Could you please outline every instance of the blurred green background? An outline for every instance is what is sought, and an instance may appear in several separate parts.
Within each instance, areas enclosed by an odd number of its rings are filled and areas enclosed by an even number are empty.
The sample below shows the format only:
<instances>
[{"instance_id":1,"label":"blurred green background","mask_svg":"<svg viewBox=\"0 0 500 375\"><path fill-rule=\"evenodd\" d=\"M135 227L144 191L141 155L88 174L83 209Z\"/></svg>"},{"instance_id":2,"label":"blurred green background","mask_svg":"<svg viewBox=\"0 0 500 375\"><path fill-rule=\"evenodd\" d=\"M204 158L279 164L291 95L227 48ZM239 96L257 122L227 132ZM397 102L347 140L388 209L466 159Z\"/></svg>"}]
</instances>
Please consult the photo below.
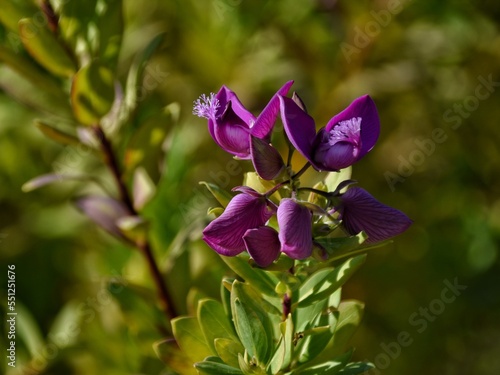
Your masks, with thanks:
<instances>
[{"instance_id":1,"label":"blurred green background","mask_svg":"<svg viewBox=\"0 0 500 375\"><path fill-rule=\"evenodd\" d=\"M377 103L382 125L380 140L372 152L353 168L353 178L382 202L402 210L414 220L414 225L391 244L370 254L367 263L346 286L343 298L355 298L366 302L365 320L354 339L355 359L375 361L383 374L461 374L490 375L500 373L500 263L498 255L500 232L500 32L500 5L495 1L349 1L345 0L271 1L229 0L138 1L124 0L125 30L117 71L118 79L124 84L132 59L156 35L165 32L164 40L149 63L140 91L148 98L141 103L137 122L126 126L139 128L149 121L161 125L168 134L162 179L156 199L148 206L147 215L153 218L158 257L168 256L167 246L182 229L189 240L179 247L214 265L207 268L190 259L190 280L203 286L205 293L217 295L216 279L225 271L212 252L199 242L199 231L189 226L196 217L205 217L206 209L215 202L207 198L197 181L203 180L234 187L242 177L234 172L230 155L217 148L206 130L206 122L191 115L192 103L201 93L216 92L223 83L235 91L247 108L258 112L281 85L290 78L320 127L357 97L369 93ZM20 186L35 176L49 172L61 163L71 170L101 174L100 160L87 150L58 145L42 136L31 121L41 115L29 101L43 99L45 93L30 89L14 100L6 82L11 72L0 62L0 243L1 274L6 275L6 264L16 264L17 300L24 310L26 341L18 339L18 360L27 359L31 350L45 351L42 374L161 374L164 370L150 346L158 338L147 303L116 289L123 306L119 307L103 286L103 280L119 276L148 288L148 276L140 256L95 227L72 206L71 199L93 189L78 183L62 183L24 194ZM163 120L154 114L173 101L180 104L179 121ZM452 302L444 302L441 295L448 282L466 286ZM185 286L175 277L169 284L179 298L185 298ZM397 339L401 332L409 333L411 344L398 349ZM7 28L1 29L2 43L13 47ZM53 332L65 333L46 341Z\"/></svg>"}]
</instances>

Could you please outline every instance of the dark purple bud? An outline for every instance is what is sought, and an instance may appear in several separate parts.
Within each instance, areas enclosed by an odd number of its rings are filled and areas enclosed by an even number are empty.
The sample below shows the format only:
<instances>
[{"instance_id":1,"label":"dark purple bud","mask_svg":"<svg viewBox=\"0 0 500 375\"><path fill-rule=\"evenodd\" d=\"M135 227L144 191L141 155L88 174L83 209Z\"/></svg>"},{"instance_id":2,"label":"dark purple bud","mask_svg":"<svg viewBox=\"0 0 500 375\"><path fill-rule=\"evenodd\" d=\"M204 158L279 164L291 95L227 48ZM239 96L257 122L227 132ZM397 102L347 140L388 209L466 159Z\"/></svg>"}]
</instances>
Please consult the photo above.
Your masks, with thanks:
<instances>
[{"instance_id":1,"label":"dark purple bud","mask_svg":"<svg viewBox=\"0 0 500 375\"><path fill-rule=\"evenodd\" d=\"M341 214L343 226L349 234L354 235L364 231L368 236L367 243L372 243L385 240L402 233L412 224L412 220L408 218L405 214L398 210L385 205L378 201L365 190L358 187L353 187L341 196L341 204L338 208Z\"/></svg>"},{"instance_id":2,"label":"dark purple bud","mask_svg":"<svg viewBox=\"0 0 500 375\"><path fill-rule=\"evenodd\" d=\"M211 247L220 254L228 256L234 256L246 250L243 237L248 230L263 226L267 221L273 215L273 211L269 208L265 197L243 193L237 195L230 201L223 214L209 224L203 231L203 240Z\"/></svg>"},{"instance_id":3,"label":"dark purple bud","mask_svg":"<svg viewBox=\"0 0 500 375\"><path fill-rule=\"evenodd\" d=\"M285 168L284 162L278 151L271 145L264 140L251 136L251 152L252 160L255 170L262 179L269 180L275 180Z\"/></svg>"},{"instance_id":4,"label":"dark purple bud","mask_svg":"<svg viewBox=\"0 0 500 375\"><path fill-rule=\"evenodd\" d=\"M277 232L272 228L265 226L248 230L245 234L243 238L247 251L259 266L266 267L273 263L280 254L280 243Z\"/></svg>"},{"instance_id":5,"label":"dark purple bud","mask_svg":"<svg viewBox=\"0 0 500 375\"><path fill-rule=\"evenodd\" d=\"M279 228L279 237L281 244L281 251L294 259L304 259L311 255L313 246L312 237L312 214L308 209L294 200L295 199L286 198L281 200L277 213L277 217Z\"/></svg>"}]
</instances>

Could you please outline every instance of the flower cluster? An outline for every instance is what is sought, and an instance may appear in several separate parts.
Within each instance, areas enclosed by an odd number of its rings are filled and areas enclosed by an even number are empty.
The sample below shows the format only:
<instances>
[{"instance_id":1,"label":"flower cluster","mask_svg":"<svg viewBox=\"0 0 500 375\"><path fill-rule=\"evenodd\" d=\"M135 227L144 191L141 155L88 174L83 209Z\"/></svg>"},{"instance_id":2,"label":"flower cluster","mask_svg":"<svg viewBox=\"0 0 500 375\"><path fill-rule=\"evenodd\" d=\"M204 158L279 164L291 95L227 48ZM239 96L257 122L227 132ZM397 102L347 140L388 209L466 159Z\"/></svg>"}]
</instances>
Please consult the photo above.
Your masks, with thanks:
<instances>
[{"instance_id":1,"label":"flower cluster","mask_svg":"<svg viewBox=\"0 0 500 375\"><path fill-rule=\"evenodd\" d=\"M203 240L217 252L226 256L236 256L246 250L259 266L266 267L273 263L282 252L292 259L302 260L312 255L314 248L325 254L325 238L338 237L335 229L340 228L350 236L365 232L368 244L386 240L405 231L413 223L404 213L381 203L362 188L349 186L355 183L347 173L341 173L365 156L374 147L380 132L380 122L376 107L372 99L367 95L357 98L344 110L335 116L317 132L314 120L307 112L301 99L294 93L290 99L287 95L294 81L289 81L278 90L261 113L256 117L244 107L234 92L223 86L217 94L203 95L194 104L193 114L207 119L210 135L221 148L238 158L251 160L260 184L241 186L234 189L237 193L227 205L223 213L209 224L203 232ZM312 187L300 187L300 176L311 166L319 172L325 171L344 176L335 187L330 189L326 183L320 183ZM285 163L280 153L271 143L271 137L278 115L282 121L289 146L288 162ZM296 173L292 172L291 155L296 149L307 161L306 165ZM262 186L272 186L266 191L262 191Z\"/></svg>"}]
</instances>

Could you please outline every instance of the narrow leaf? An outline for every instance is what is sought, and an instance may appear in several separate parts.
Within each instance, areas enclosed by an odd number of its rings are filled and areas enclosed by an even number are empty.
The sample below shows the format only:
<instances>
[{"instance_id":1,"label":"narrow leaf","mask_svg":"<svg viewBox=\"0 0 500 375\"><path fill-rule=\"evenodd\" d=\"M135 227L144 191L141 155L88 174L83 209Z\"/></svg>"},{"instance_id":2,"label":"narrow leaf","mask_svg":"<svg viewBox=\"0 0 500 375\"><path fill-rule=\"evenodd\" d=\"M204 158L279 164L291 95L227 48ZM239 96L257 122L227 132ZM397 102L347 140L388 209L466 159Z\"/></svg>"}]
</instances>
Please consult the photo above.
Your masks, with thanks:
<instances>
[{"instance_id":1,"label":"narrow leaf","mask_svg":"<svg viewBox=\"0 0 500 375\"><path fill-rule=\"evenodd\" d=\"M142 53L136 55L136 57L131 67L127 78L125 99L125 103L129 112L132 112L138 104L140 100L143 100L145 94L138 91L142 86L141 84L144 71L149 60L153 54L163 41L165 33L161 33L151 40Z\"/></svg>"},{"instance_id":2,"label":"narrow leaf","mask_svg":"<svg viewBox=\"0 0 500 375\"><path fill-rule=\"evenodd\" d=\"M32 57L46 69L56 75L64 77L71 77L75 72L75 65L62 46L60 45L52 32L47 28L31 18L26 18L19 21L19 33L23 44Z\"/></svg>"},{"instance_id":3,"label":"narrow leaf","mask_svg":"<svg viewBox=\"0 0 500 375\"><path fill-rule=\"evenodd\" d=\"M222 260L237 274L259 291L266 295L275 297L276 295L275 289L279 281L279 279L271 273L263 271L259 269L253 268L245 260L240 257L229 257L221 256Z\"/></svg>"},{"instance_id":4,"label":"narrow leaf","mask_svg":"<svg viewBox=\"0 0 500 375\"><path fill-rule=\"evenodd\" d=\"M221 363L209 361L205 361L203 362L199 362L195 364L195 368L199 371L200 374L213 375L241 375L245 374L239 369Z\"/></svg>"},{"instance_id":5,"label":"narrow leaf","mask_svg":"<svg viewBox=\"0 0 500 375\"><path fill-rule=\"evenodd\" d=\"M71 103L73 110L75 116L79 122L85 125L92 125L99 122L101 118L105 116L111 108L114 100L115 93L115 89L112 70L95 61L90 63L78 71L74 77L71 89Z\"/></svg>"},{"instance_id":6,"label":"narrow leaf","mask_svg":"<svg viewBox=\"0 0 500 375\"><path fill-rule=\"evenodd\" d=\"M211 183L203 181L199 182L200 185L204 185L217 200L224 208L228 205L233 196L225 190L220 188L218 185Z\"/></svg>"},{"instance_id":7,"label":"narrow leaf","mask_svg":"<svg viewBox=\"0 0 500 375\"><path fill-rule=\"evenodd\" d=\"M64 132L51 125L50 125L45 122L41 120L35 120L34 123L37 128L47 137L61 144L70 145L79 145L80 143L79 139L74 136Z\"/></svg>"},{"instance_id":8,"label":"narrow leaf","mask_svg":"<svg viewBox=\"0 0 500 375\"><path fill-rule=\"evenodd\" d=\"M356 362L354 363L350 363L343 369L339 372L339 375L356 375L364 373L374 368L375 367L373 364L369 363Z\"/></svg>"},{"instance_id":9,"label":"narrow leaf","mask_svg":"<svg viewBox=\"0 0 500 375\"><path fill-rule=\"evenodd\" d=\"M365 254L349 259L340 266L335 268L325 268L318 271L311 275L304 283L299 290L298 306L306 306L316 301L321 300L327 297L344 284L350 277L364 262L366 258Z\"/></svg>"}]
</instances>

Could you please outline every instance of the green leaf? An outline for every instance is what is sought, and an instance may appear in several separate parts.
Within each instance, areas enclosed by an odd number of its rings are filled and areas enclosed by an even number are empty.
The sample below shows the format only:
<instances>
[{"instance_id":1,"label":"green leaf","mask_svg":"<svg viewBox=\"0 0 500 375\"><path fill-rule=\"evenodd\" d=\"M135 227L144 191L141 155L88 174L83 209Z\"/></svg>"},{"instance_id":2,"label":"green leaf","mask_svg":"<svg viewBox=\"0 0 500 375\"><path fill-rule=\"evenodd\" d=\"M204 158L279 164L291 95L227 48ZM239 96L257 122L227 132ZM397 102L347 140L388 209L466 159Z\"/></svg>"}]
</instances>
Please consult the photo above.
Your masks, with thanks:
<instances>
[{"instance_id":1,"label":"green leaf","mask_svg":"<svg viewBox=\"0 0 500 375\"><path fill-rule=\"evenodd\" d=\"M376 367L370 363L356 362L354 363L350 363L343 369L339 372L339 374L346 375L356 375L361 374L374 368Z\"/></svg>"},{"instance_id":2,"label":"green leaf","mask_svg":"<svg viewBox=\"0 0 500 375\"><path fill-rule=\"evenodd\" d=\"M242 375L244 374L240 369L232 367L222 363L210 361L205 361L203 362L199 362L195 364L195 368L199 371L200 374L213 375Z\"/></svg>"},{"instance_id":3,"label":"green leaf","mask_svg":"<svg viewBox=\"0 0 500 375\"><path fill-rule=\"evenodd\" d=\"M198 320L208 345L212 349L213 354L217 354L214 341L219 338L232 339L230 340L238 341L234 331L221 303L212 299L201 300L198 306Z\"/></svg>"},{"instance_id":4,"label":"green leaf","mask_svg":"<svg viewBox=\"0 0 500 375\"><path fill-rule=\"evenodd\" d=\"M180 349L175 340L171 339L166 339L155 342L153 345L153 348L158 358L168 365L170 369L175 371L180 374L187 375L197 375L198 373L194 367L193 368L193 363L187 355Z\"/></svg>"},{"instance_id":5,"label":"green leaf","mask_svg":"<svg viewBox=\"0 0 500 375\"><path fill-rule=\"evenodd\" d=\"M316 238L315 242L324 248L327 252L329 256L328 262L332 262L346 257L360 254L365 252L371 247L360 247L368 237L364 232L362 232L354 236L334 238L325 237L321 238Z\"/></svg>"},{"instance_id":6,"label":"green leaf","mask_svg":"<svg viewBox=\"0 0 500 375\"><path fill-rule=\"evenodd\" d=\"M279 279L270 273L250 266L246 260L239 256L231 257L221 256L222 260L237 274L259 291L266 295L276 297L275 289L279 281Z\"/></svg>"},{"instance_id":7,"label":"green leaf","mask_svg":"<svg viewBox=\"0 0 500 375\"><path fill-rule=\"evenodd\" d=\"M350 277L364 262L366 258L365 254L349 259L340 266L335 268L324 268L312 274L302 285L299 290L299 296L297 304L299 307L308 305L327 297L344 284Z\"/></svg>"},{"instance_id":8,"label":"green leaf","mask_svg":"<svg viewBox=\"0 0 500 375\"><path fill-rule=\"evenodd\" d=\"M281 337L275 352L271 360L268 365L267 370L274 374L288 367L290 364L293 356L294 348L293 342L294 328L292 316L290 313L285 321L280 324Z\"/></svg>"},{"instance_id":9,"label":"green leaf","mask_svg":"<svg viewBox=\"0 0 500 375\"><path fill-rule=\"evenodd\" d=\"M358 301L352 300L341 302L338 309L339 313L338 323L332 342L332 347L335 351L334 355L339 354L347 345L349 341L356 331L360 324L363 316L364 304Z\"/></svg>"},{"instance_id":10,"label":"green leaf","mask_svg":"<svg viewBox=\"0 0 500 375\"><path fill-rule=\"evenodd\" d=\"M55 36L49 29L30 18L26 18L19 21L19 33L23 44L32 57L46 69L56 75L64 77L70 77L75 73L76 69L75 65L62 46L58 42Z\"/></svg>"},{"instance_id":11,"label":"green leaf","mask_svg":"<svg viewBox=\"0 0 500 375\"><path fill-rule=\"evenodd\" d=\"M260 322L258 314L247 307L239 298L235 298L233 302L233 316L236 328L239 338L251 357L255 357L259 362L264 363L265 361L266 353L268 349L267 344L268 339L265 328L261 322Z\"/></svg>"},{"instance_id":12,"label":"green leaf","mask_svg":"<svg viewBox=\"0 0 500 375\"><path fill-rule=\"evenodd\" d=\"M310 361L321 353L325 348L330 340L332 339L336 325L337 325L339 313L335 311L331 311L327 310L326 312L321 312L313 319L312 323L304 333L304 338L301 342L300 351L298 357L299 363L305 363Z\"/></svg>"},{"instance_id":13,"label":"green leaf","mask_svg":"<svg viewBox=\"0 0 500 375\"><path fill-rule=\"evenodd\" d=\"M307 364L298 368L290 373L290 375L319 375L317 374L326 375L334 375L339 374L342 369L346 366L352 356L352 351L350 351L332 360L327 361L323 363L315 365Z\"/></svg>"},{"instance_id":14,"label":"green leaf","mask_svg":"<svg viewBox=\"0 0 500 375\"><path fill-rule=\"evenodd\" d=\"M113 72L109 69L96 61L90 63L78 71L74 77L71 90L71 103L75 117L81 124L88 125L92 125L97 123L108 113L112 106L114 99L114 92L115 94Z\"/></svg>"},{"instance_id":15,"label":"green leaf","mask_svg":"<svg viewBox=\"0 0 500 375\"><path fill-rule=\"evenodd\" d=\"M338 172L329 172L324 182L327 188L327 191L331 192L335 191L335 190L340 183L351 178L352 174L352 167L350 166L344 169L343 169ZM341 193L344 193L346 189L342 189Z\"/></svg>"},{"instance_id":16,"label":"green leaf","mask_svg":"<svg viewBox=\"0 0 500 375\"><path fill-rule=\"evenodd\" d=\"M238 368L239 364L238 357L239 355L244 353L245 349L238 339L237 341L230 339L221 338L217 338L214 342L216 351L220 358L227 364L234 367Z\"/></svg>"},{"instance_id":17,"label":"green leaf","mask_svg":"<svg viewBox=\"0 0 500 375\"><path fill-rule=\"evenodd\" d=\"M35 126L47 137L61 144L70 145L80 145L81 143L77 137L64 132L49 124L41 120L36 119L34 122Z\"/></svg>"},{"instance_id":18,"label":"green leaf","mask_svg":"<svg viewBox=\"0 0 500 375\"><path fill-rule=\"evenodd\" d=\"M125 99L125 103L128 113L134 111L140 101L144 99L144 93L138 91L140 87L142 87L141 83L143 78L143 74L147 64L152 55L161 44L165 36L165 33L161 33L151 40L142 53L136 55L128 74L126 86Z\"/></svg>"},{"instance_id":19,"label":"green leaf","mask_svg":"<svg viewBox=\"0 0 500 375\"><path fill-rule=\"evenodd\" d=\"M172 320L173 334L180 348L193 362L197 362L201 361L206 357L212 354L210 349L207 344L200 326L197 319L192 317L179 317Z\"/></svg>"},{"instance_id":20,"label":"green leaf","mask_svg":"<svg viewBox=\"0 0 500 375\"><path fill-rule=\"evenodd\" d=\"M218 185L208 182L203 181L199 182L200 185L204 185L217 200L225 209L229 203L229 201L234 197L226 191L227 190L221 189Z\"/></svg>"},{"instance_id":21,"label":"green leaf","mask_svg":"<svg viewBox=\"0 0 500 375\"><path fill-rule=\"evenodd\" d=\"M250 356L257 359L260 364L266 364L274 342L273 331L273 326L270 315L270 308L268 303L247 284L236 281L233 284L231 295L231 304L234 324L240 340Z\"/></svg>"}]
</instances>

